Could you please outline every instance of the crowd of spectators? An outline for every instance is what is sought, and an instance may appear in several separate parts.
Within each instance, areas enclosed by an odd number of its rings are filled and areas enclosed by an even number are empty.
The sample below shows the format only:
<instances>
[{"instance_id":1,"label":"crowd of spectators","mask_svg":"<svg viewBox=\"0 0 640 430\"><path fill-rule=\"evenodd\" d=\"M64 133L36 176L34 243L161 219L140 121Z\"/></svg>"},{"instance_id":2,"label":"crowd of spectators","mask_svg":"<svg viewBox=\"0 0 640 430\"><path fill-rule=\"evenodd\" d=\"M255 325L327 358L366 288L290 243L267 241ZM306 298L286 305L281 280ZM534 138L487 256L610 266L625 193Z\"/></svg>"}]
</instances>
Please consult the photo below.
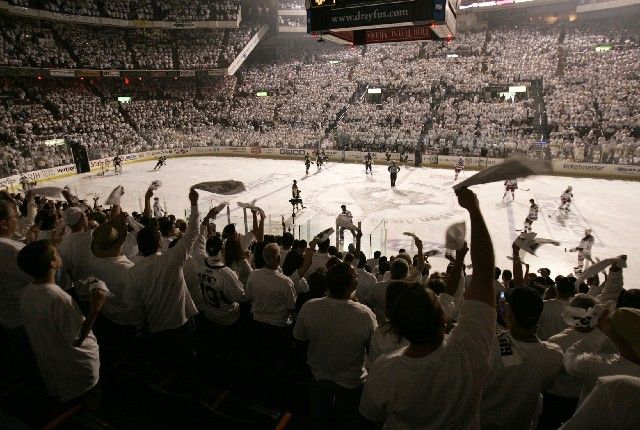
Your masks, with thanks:
<instances>
[{"instance_id":1,"label":"crowd of spectators","mask_svg":"<svg viewBox=\"0 0 640 430\"><path fill-rule=\"evenodd\" d=\"M236 0L192 0L188 1L176 0L47 0L43 2L34 0L9 0L10 4L18 6L35 8L53 12L74 15L111 18L126 20L158 20L182 22L187 21L236 21L240 10L240 2Z\"/></svg>"},{"instance_id":2,"label":"crowd of spectators","mask_svg":"<svg viewBox=\"0 0 640 430\"><path fill-rule=\"evenodd\" d=\"M469 244L464 239L447 252L443 263L430 262L421 238L414 237L415 256L400 248L391 255L365 255L360 249L360 236L332 245L331 233L320 232L309 242L296 239L284 221L278 235L265 234L265 212L251 207L251 229L244 234L221 218L227 202L202 213L199 192L191 188L187 197L190 207L184 218L166 212L152 188L145 191L143 213L127 212L121 196L136 191L117 186L102 206L104 196L74 195L66 188L55 198L34 190L13 194L0 191L0 334L4 396L16 401L3 402L3 422L17 419L39 429L49 423L83 428L142 422L155 428L205 428L214 424L226 428L348 428L421 428L450 425L454 428L626 429L640 426L640 290L630 288L624 277L626 254L605 261L589 276L549 272L539 251L540 269L524 264L518 244L507 250L513 261L509 267L495 268L495 249L476 195L464 187L454 196L470 221Z\"/></svg>"},{"instance_id":3,"label":"crowd of spectators","mask_svg":"<svg viewBox=\"0 0 640 430\"><path fill-rule=\"evenodd\" d=\"M284 16L280 15L278 18L278 23L280 26L299 27L306 27L306 16Z\"/></svg>"},{"instance_id":4,"label":"crowd of spectators","mask_svg":"<svg viewBox=\"0 0 640 430\"><path fill-rule=\"evenodd\" d=\"M304 10L305 8L305 2L302 0L278 0L278 8L281 10Z\"/></svg>"},{"instance_id":5,"label":"crowd of spectators","mask_svg":"<svg viewBox=\"0 0 640 430\"><path fill-rule=\"evenodd\" d=\"M232 62L250 39L257 31L260 25L250 22L243 22L238 29L228 29L194 30L186 32L154 29L125 29L114 27L99 27L61 23L46 24L24 19L14 19L0 15L0 65L16 66L106 69L201 69L226 67ZM173 58L175 49L178 58ZM223 39L227 43L222 47Z\"/></svg>"}]
</instances>

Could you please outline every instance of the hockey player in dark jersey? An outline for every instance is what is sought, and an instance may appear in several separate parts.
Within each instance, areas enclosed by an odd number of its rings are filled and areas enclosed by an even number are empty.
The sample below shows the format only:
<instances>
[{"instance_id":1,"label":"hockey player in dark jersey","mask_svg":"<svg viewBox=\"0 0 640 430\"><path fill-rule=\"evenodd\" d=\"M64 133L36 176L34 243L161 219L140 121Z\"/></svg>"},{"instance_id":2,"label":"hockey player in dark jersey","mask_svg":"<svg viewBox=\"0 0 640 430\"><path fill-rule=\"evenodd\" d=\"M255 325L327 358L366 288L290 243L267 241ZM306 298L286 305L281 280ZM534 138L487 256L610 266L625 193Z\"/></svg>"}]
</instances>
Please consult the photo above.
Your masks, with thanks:
<instances>
[{"instance_id":1,"label":"hockey player in dark jersey","mask_svg":"<svg viewBox=\"0 0 640 430\"><path fill-rule=\"evenodd\" d=\"M121 155L117 155L113 158L114 170L114 174L117 175L122 173L122 158L119 156Z\"/></svg>"},{"instance_id":2,"label":"hockey player in dark jersey","mask_svg":"<svg viewBox=\"0 0 640 430\"><path fill-rule=\"evenodd\" d=\"M387 163L390 163L391 161L391 153L387 150L385 154Z\"/></svg>"},{"instance_id":3,"label":"hockey player in dark jersey","mask_svg":"<svg viewBox=\"0 0 640 430\"><path fill-rule=\"evenodd\" d=\"M306 154L305 157L304 161L306 169L306 174L309 174L309 169L311 164L314 164L311 160L308 154Z\"/></svg>"},{"instance_id":4,"label":"hockey player in dark jersey","mask_svg":"<svg viewBox=\"0 0 640 430\"><path fill-rule=\"evenodd\" d=\"M300 205L303 210L305 207L302 200L300 196L300 191L297 185L297 181L293 179L292 190L292 197L290 201L293 207L294 213L297 209L298 211Z\"/></svg>"},{"instance_id":5,"label":"hockey player in dark jersey","mask_svg":"<svg viewBox=\"0 0 640 430\"><path fill-rule=\"evenodd\" d=\"M371 173L372 175L372 164L373 162L372 157L370 153L366 153L368 154L364 157L365 171L366 174Z\"/></svg>"},{"instance_id":6,"label":"hockey player in dark jersey","mask_svg":"<svg viewBox=\"0 0 640 430\"><path fill-rule=\"evenodd\" d=\"M391 187L395 187L398 172L400 171L400 167L395 164L395 161L391 161L392 164L388 167L388 172L389 170L390 174Z\"/></svg>"},{"instance_id":7,"label":"hockey player in dark jersey","mask_svg":"<svg viewBox=\"0 0 640 430\"><path fill-rule=\"evenodd\" d=\"M165 165L167 157L166 156L162 156L160 157L159 157L156 165L153 170L158 170L164 165Z\"/></svg>"}]
</instances>

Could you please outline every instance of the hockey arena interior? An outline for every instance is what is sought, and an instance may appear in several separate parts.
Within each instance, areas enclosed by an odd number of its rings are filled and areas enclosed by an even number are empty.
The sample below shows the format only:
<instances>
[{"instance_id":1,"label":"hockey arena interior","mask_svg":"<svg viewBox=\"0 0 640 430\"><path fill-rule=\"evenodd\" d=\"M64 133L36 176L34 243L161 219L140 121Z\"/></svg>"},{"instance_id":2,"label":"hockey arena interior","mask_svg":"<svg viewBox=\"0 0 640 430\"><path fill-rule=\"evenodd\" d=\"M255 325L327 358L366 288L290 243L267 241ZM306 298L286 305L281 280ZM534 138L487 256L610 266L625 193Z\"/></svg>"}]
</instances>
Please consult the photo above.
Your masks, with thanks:
<instances>
[{"instance_id":1,"label":"hockey arena interior","mask_svg":"<svg viewBox=\"0 0 640 430\"><path fill-rule=\"evenodd\" d=\"M637 186L640 175L640 0L0 0L0 429L128 430L139 429L480 429L525 430L640 429L640 277Z\"/></svg>"}]
</instances>

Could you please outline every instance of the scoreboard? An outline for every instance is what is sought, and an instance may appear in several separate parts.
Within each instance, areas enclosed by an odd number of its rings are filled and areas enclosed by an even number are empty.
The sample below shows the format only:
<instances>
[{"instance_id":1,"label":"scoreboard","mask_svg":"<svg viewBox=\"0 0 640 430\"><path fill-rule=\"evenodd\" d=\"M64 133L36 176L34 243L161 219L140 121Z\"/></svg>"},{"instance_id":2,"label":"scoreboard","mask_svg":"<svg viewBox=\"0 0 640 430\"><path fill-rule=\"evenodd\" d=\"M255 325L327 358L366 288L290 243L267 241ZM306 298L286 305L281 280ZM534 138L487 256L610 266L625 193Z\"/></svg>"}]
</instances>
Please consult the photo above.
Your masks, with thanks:
<instances>
[{"instance_id":1,"label":"scoreboard","mask_svg":"<svg viewBox=\"0 0 640 430\"><path fill-rule=\"evenodd\" d=\"M320 35L328 39L343 43L360 44L410 40L441 39L452 39L456 33L456 19L461 0L306 0L307 14L307 33Z\"/></svg>"}]
</instances>

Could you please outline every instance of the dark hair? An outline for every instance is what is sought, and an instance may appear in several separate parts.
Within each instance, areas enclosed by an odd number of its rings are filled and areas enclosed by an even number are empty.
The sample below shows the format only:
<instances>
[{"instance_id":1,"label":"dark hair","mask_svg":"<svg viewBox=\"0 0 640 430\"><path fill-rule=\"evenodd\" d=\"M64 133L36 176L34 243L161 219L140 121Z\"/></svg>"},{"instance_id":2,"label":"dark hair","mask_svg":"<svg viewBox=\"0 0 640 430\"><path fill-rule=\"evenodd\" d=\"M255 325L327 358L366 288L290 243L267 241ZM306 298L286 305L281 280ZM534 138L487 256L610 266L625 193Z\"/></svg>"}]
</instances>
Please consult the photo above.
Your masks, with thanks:
<instances>
[{"instance_id":1,"label":"dark hair","mask_svg":"<svg viewBox=\"0 0 640 430\"><path fill-rule=\"evenodd\" d=\"M336 256L331 256L325 265L325 268L328 270L332 267L343 262Z\"/></svg>"},{"instance_id":2,"label":"dark hair","mask_svg":"<svg viewBox=\"0 0 640 430\"><path fill-rule=\"evenodd\" d=\"M502 277L505 278L510 281L513 279L513 274L510 270L506 269L502 271Z\"/></svg>"},{"instance_id":3,"label":"dark hair","mask_svg":"<svg viewBox=\"0 0 640 430\"><path fill-rule=\"evenodd\" d=\"M103 212L99 211L95 211L90 213L87 217L88 221L94 221L100 225L104 224L107 220L106 216Z\"/></svg>"},{"instance_id":4,"label":"dark hair","mask_svg":"<svg viewBox=\"0 0 640 430\"><path fill-rule=\"evenodd\" d=\"M53 244L50 240L39 240L30 243L23 247L17 254L17 265L22 271L34 278L41 278L47 275L51 266L50 263L55 259L55 248Z\"/></svg>"},{"instance_id":5,"label":"dark hair","mask_svg":"<svg viewBox=\"0 0 640 430\"><path fill-rule=\"evenodd\" d=\"M229 266L239 262L244 258L243 253L242 247L240 241L238 237L234 235L234 236L227 238L224 244L224 251L225 265Z\"/></svg>"},{"instance_id":6,"label":"dark hair","mask_svg":"<svg viewBox=\"0 0 640 430\"><path fill-rule=\"evenodd\" d=\"M177 237L173 239L172 239L169 244L168 247L170 249L177 245L181 238L182 237Z\"/></svg>"},{"instance_id":7,"label":"dark hair","mask_svg":"<svg viewBox=\"0 0 640 430\"><path fill-rule=\"evenodd\" d=\"M159 230L152 227L144 227L138 232L137 237L137 242L139 251L141 252L144 257L149 256L155 254L158 250L160 248L161 238Z\"/></svg>"},{"instance_id":8,"label":"dark hair","mask_svg":"<svg viewBox=\"0 0 640 430\"><path fill-rule=\"evenodd\" d=\"M374 258L380 258L381 254L381 252L379 251L375 251L374 254Z\"/></svg>"},{"instance_id":9,"label":"dark hair","mask_svg":"<svg viewBox=\"0 0 640 430\"><path fill-rule=\"evenodd\" d=\"M446 321L444 312L436 296L431 290L427 290L418 284L413 284L402 291L396 299L390 315L390 321L392 329L396 334L405 338L413 345L438 345L443 341Z\"/></svg>"},{"instance_id":10,"label":"dark hair","mask_svg":"<svg viewBox=\"0 0 640 430\"><path fill-rule=\"evenodd\" d=\"M407 262L402 258L397 258L390 264L391 277L392 279L399 280L406 278L406 277L409 272L409 266Z\"/></svg>"},{"instance_id":11,"label":"dark hair","mask_svg":"<svg viewBox=\"0 0 640 430\"><path fill-rule=\"evenodd\" d=\"M224 246L222 239L218 236L213 236L209 238L208 237L206 244L206 251L209 256L213 256L218 255L223 248Z\"/></svg>"},{"instance_id":12,"label":"dark hair","mask_svg":"<svg viewBox=\"0 0 640 430\"><path fill-rule=\"evenodd\" d=\"M327 270L327 281L329 293L334 297L341 298L345 297L352 287L353 279L352 274L354 270L351 265L347 263L339 262Z\"/></svg>"},{"instance_id":13,"label":"dark hair","mask_svg":"<svg viewBox=\"0 0 640 430\"><path fill-rule=\"evenodd\" d=\"M43 209L38 212L34 220L41 230L50 230L54 229L57 221L56 212L52 209Z\"/></svg>"},{"instance_id":14,"label":"dark hair","mask_svg":"<svg viewBox=\"0 0 640 430\"><path fill-rule=\"evenodd\" d=\"M366 264L366 255L363 253L365 252L360 251L357 256L358 262L358 268L364 268Z\"/></svg>"},{"instance_id":15,"label":"dark hair","mask_svg":"<svg viewBox=\"0 0 640 430\"><path fill-rule=\"evenodd\" d=\"M543 301L539 294L535 289L527 287L518 287L509 291L507 297L507 301L518 325L525 329L533 329L537 325L544 306Z\"/></svg>"},{"instance_id":16,"label":"dark hair","mask_svg":"<svg viewBox=\"0 0 640 430\"><path fill-rule=\"evenodd\" d=\"M385 294L385 317L389 318L394 305L398 297L404 290L410 286L415 286L415 284L411 284L407 282L403 281L395 281L390 283L387 287Z\"/></svg>"},{"instance_id":17,"label":"dark hair","mask_svg":"<svg viewBox=\"0 0 640 430\"><path fill-rule=\"evenodd\" d=\"M575 295L576 291L575 283L576 279L572 277L566 277L561 280L556 286L556 291L558 296L565 299Z\"/></svg>"},{"instance_id":18,"label":"dark hair","mask_svg":"<svg viewBox=\"0 0 640 430\"><path fill-rule=\"evenodd\" d=\"M264 242L261 242L256 244L254 251L254 262L257 270L265 267L266 263L264 259L263 252L268 243Z\"/></svg>"},{"instance_id":19,"label":"dark hair","mask_svg":"<svg viewBox=\"0 0 640 430\"><path fill-rule=\"evenodd\" d=\"M232 223L227 225L223 228L222 236L224 239L228 239L236 234L236 231L235 224Z\"/></svg>"},{"instance_id":20,"label":"dark hair","mask_svg":"<svg viewBox=\"0 0 640 430\"><path fill-rule=\"evenodd\" d=\"M293 246L294 242L294 235L289 232L285 232L282 237L281 241L282 247L287 248L289 248Z\"/></svg>"},{"instance_id":21,"label":"dark hair","mask_svg":"<svg viewBox=\"0 0 640 430\"><path fill-rule=\"evenodd\" d=\"M444 292L446 284L445 283L440 277L432 277L428 280L427 284L427 288L431 290L437 295L439 295Z\"/></svg>"},{"instance_id":22,"label":"dark hair","mask_svg":"<svg viewBox=\"0 0 640 430\"><path fill-rule=\"evenodd\" d=\"M294 274L294 272L302 267L304 262L304 258L303 254L299 251L295 250L290 250L287 254L283 262L282 267L283 275L290 276Z\"/></svg>"},{"instance_id":23,"label":"dark hair","mask_svg":"<svg viewBox=\"0 0 640 430\"><path fill-rule=\"evenodd\" d=\"M386 272L390 270L390 266L389 262L385 260L386 261L379 262L378 268L380 275L384 275Z\"/></svg>"},{"instance_id":24,"label":"dark hair","mask_svg":"<svg viewBox=\"0 0 640 430\"><path fill-rule=\"evenodd\" d=\"M322 253L327 253L330 245L330 239L326 239L325 241L318 243L318 251Z\"/></svg>"},{"instance_id":25,"label":"dark hair","mask_svg":"<svg viewBox=\"0 0 640 430\"><path fill-rule=\"evenodd\" d=\"M329 246L327 250L328 254L334 256L336 256L338 254L338 250L337 247L333 246Z\"/></svg>"},{"instance_id":26,"label":"dark hair","mask_svg":"<svg viewBox=\"0 0 640 430\"><path fill-rule=\"evenodd\" d=\"M162 236L167 236L171 233L174 227L174 222L171 218L165 217L163 217L159 219L159 230Z\"/></svg>"},{"instance_id":27,"label":"dark hair","mask_svg":"<svg viewBox=\"0 0 640 430\"><path fill-rule=\"evenodd\" d=\"M496 267L495 266L494 274L494 278L495 280L499 279L500 276L502 272L500 268Z\"/></svg>"},{"instance_id":28,"label":"dark hair","mask_svg":"<svg viewBox=\"0 0 640 430\"><path fill-rule=\"evenodd\" d=\"M17 209L16 205L14 201L6 198L1 198L0 201L0 221L4 220L9 219L10 210L13 209L16 211L16 216L17 214Z\"/></svg>"},{"instance_id":29,"label":"dark hair","mask_svg":"<svg viewBox=\"0 0 640 430\"><path fill-rule=\"evenodd\" d=\"M632 289L630 290L623 290L618 299L618 308L625 307L629 308L640 309L640 289Z\"/></svg>"}]
</instances>

